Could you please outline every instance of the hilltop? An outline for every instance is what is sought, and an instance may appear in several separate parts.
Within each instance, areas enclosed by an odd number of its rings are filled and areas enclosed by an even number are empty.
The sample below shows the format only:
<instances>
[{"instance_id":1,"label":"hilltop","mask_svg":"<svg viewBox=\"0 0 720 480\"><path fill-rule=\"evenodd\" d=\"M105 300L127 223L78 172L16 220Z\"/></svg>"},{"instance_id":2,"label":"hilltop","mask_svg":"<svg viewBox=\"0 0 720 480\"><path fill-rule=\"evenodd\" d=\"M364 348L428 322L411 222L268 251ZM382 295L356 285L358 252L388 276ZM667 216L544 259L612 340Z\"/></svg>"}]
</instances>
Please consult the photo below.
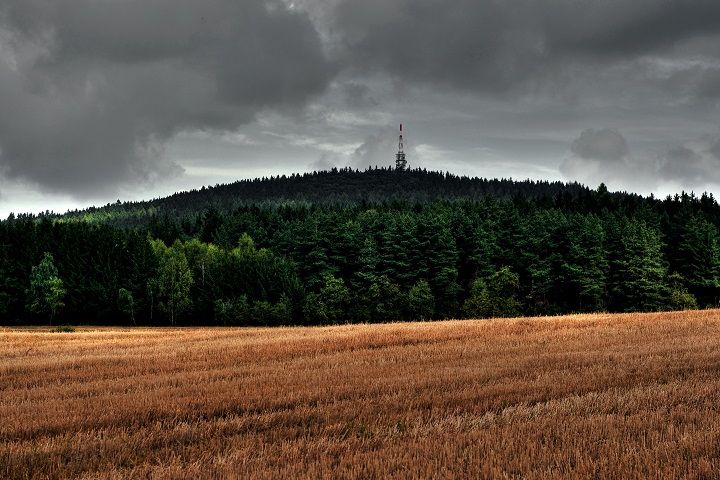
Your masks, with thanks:
<instances>
[{"instance_id":1,"label":"hilltop","mask_svg":"<svg viewBox=\"0 0 720 480\"><path fill-rule=\"evenodd\" d=\"M564 204L593 200L598 192L578 183L485 178L461 176L450 173L417 169L398 171L388 168L377 168L361 171L348 168L334 169L324 171L248 179L175 193L169 196L145 201L116 203L68 212L58 217L68 220L79 220L126 225L144 224L153 215L180 218L194 215L212 208L223 213L232 212L241 207L256 206L308 206L312 205L334 207L387 204L424 204L439 201L468 201L475 202L488 199L537 201L545 205ZM635 194L606 192L604 196L635 205L643 198Z\"/></svg>"}]
</instances>

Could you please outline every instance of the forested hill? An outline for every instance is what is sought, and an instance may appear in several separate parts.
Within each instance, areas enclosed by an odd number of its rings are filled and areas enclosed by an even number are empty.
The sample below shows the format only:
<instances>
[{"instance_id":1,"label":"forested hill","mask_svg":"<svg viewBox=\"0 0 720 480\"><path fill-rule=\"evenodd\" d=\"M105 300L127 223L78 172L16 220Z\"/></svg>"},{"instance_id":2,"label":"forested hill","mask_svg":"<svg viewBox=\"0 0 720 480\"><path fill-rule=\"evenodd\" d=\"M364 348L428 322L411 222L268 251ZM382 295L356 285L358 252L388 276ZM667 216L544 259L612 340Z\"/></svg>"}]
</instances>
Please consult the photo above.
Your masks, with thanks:
<instances>
[{"instance_id":1,"label":"forested hill","mask_svg":"<svg viewBox=\"0 0 720 480\"><path fill-rule=\"evenodd\" d=\"M593 190L577 184L475 179L418 170L373 169L363 172L344 170L236 182L146 202L118 204L64 215L17 215L0 222L0 323L67 322L71 323L204 324L248 325L309 324L550 314L603 311L640 311L720 306L720 207L711 195L682 194L660 200L633 194L608 192L603 185Z\"/></svg>"},{"instance_id":2,"label":"forested hill","mask_svg":"<svg viewBox=\"0 0 720 480\"><path fill-rule=\"evenodd\" d=\"M438 200L464 200L477 201L488 197L507 200L516 199L532 200L554 205L593 201L595 192L577 183L500 179L473 178L446 173L417 169L399 172L388 168L378 168L362 171L345 168L326 171L244 180L182 192L166 197L147 201L118 203L71 212L61 215L66 219L108 223L120 226L136 226L144 224L153 216L185 217L212 208L224 214L251 205L281 205L296 204L346 206L361 204L423 204ZM622 203L637 204L643 200L637 195L621 193L609 194Z\"/></svg>"}]
</instances>

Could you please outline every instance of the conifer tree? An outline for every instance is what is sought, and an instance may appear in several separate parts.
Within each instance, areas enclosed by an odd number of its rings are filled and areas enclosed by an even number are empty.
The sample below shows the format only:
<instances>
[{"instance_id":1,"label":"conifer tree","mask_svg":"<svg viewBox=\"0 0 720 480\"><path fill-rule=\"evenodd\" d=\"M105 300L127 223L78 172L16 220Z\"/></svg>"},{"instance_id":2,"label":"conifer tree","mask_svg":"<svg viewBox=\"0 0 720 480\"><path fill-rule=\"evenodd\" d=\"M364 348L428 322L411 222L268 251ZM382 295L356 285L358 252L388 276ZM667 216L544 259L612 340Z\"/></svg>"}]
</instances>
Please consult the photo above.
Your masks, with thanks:
<instances>
[{"instance_id":1,"label":"conifer tree","mask_svg":"<svg viewBox=\"0 0 720 480\"><path fill-rule=\"evenodd\" d=\"M720 236L716 227L701 217L694 216L686 224L683 231L679 247L679 260L678 269L685 279L687 287L698 299L702 305L716 305L720 294Z\"/></svg>"},{"instance_id":2,"label":"conifer tree","mask_svg":"<svg viewBox=\"0 0 720 480\"><path fill-rule=\"evenodd\" d=\"M662 255L662 243L659 231L643 222L635 219L621 219L614 232L618 237L613 240L617 249L610 263L611 276L609 289L612 300L611 304L615 310L626 311L653 311L660 310L666 303L667 288L665 284L666 268Z\"/></svg>"},{"instance_id":3,"label":"conifer tree","mask_svg":"<svg viewBox=\"0 0 720 480\"><path fill-rule=\"evenodd\" d=\"M462 290L458 282L458 274L459 252L454 237L450 231L449 227L443 218L435 217L426 222L423 233L426 247L423 253L427 263L427 277L435 298L435 312L439 317L446 318L456 316L459 309L459 297Z\"/></svg>"},{"instance_id":4,"label":"conifer tree","mask_svg":"<svg viewBox=\"0 0 720 480\"><path fill-rule=\"evenodd\" d=\"M563 275L566 283L563 287L564 293L569 300L568 305L571 311L592 312L604 309L604 304L608 265L605 244L605 234L601 223L595 215L577 215L571 220L568 231L568 248L562 265Z\"/></svg>"}]
</instances>

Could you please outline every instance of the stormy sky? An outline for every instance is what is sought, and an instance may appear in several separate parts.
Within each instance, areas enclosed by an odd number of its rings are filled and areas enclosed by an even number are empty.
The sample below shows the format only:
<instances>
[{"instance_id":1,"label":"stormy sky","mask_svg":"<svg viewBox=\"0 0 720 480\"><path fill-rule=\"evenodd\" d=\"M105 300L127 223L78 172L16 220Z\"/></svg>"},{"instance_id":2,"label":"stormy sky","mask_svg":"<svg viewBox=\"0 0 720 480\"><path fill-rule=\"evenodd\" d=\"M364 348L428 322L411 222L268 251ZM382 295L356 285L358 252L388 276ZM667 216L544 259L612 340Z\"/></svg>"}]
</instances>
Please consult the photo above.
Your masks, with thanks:
<instances>
[{"instance_id":1,"label":"stormy sky","mask_svg":"<svg viewBox=\"0 0 720 480\"><path fill-rule=\"evenodd\" d=\"M21 0L0 0L0 216L19 211L57 210L164 195L179 190L243 178L345 166L391 165L394 157L398 122L405 125L409 165L485 177L577 180L594 187L604 181L611 189L663 195L681 190L720 191L720 3L716 0Z\"/></svg>"}]
</instances>

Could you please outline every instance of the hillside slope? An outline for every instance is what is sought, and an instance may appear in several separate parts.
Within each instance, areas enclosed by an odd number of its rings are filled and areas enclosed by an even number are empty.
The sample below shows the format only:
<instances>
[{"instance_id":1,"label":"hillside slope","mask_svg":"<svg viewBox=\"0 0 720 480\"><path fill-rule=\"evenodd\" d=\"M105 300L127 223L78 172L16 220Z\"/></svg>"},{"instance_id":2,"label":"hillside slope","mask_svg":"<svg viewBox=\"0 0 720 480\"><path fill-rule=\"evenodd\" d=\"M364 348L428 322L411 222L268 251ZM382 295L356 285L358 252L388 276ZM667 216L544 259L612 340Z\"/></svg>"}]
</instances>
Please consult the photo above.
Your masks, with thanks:
<instances>
[{"instance_id":1,"label":"hillside slope","mask_svg":"<svg viewBox=\"0 0 720 480\"><path fill-rule=\"evenodd\" d=\"M360 171L346 168L327 171L244 180L177 193L171 196L144 201L119 203L68 212L61 216L66 219L120 223L154 215L168 215L176 218L194 214L213 208L221 212L230 212L239 207L255 205L309 205L344 206L363 204L424 204L440 200L451 201L456 200L477 201L487 198L503 200L522 199L527 201L570 202L583 198L593 197L596 192L577 183L503 179L474 178L418 169L399 172L391 169L371 169ZM642 199L638 195L623 193L611 193L609 197L636 203Z\"/></svg>"}]
</instances>

